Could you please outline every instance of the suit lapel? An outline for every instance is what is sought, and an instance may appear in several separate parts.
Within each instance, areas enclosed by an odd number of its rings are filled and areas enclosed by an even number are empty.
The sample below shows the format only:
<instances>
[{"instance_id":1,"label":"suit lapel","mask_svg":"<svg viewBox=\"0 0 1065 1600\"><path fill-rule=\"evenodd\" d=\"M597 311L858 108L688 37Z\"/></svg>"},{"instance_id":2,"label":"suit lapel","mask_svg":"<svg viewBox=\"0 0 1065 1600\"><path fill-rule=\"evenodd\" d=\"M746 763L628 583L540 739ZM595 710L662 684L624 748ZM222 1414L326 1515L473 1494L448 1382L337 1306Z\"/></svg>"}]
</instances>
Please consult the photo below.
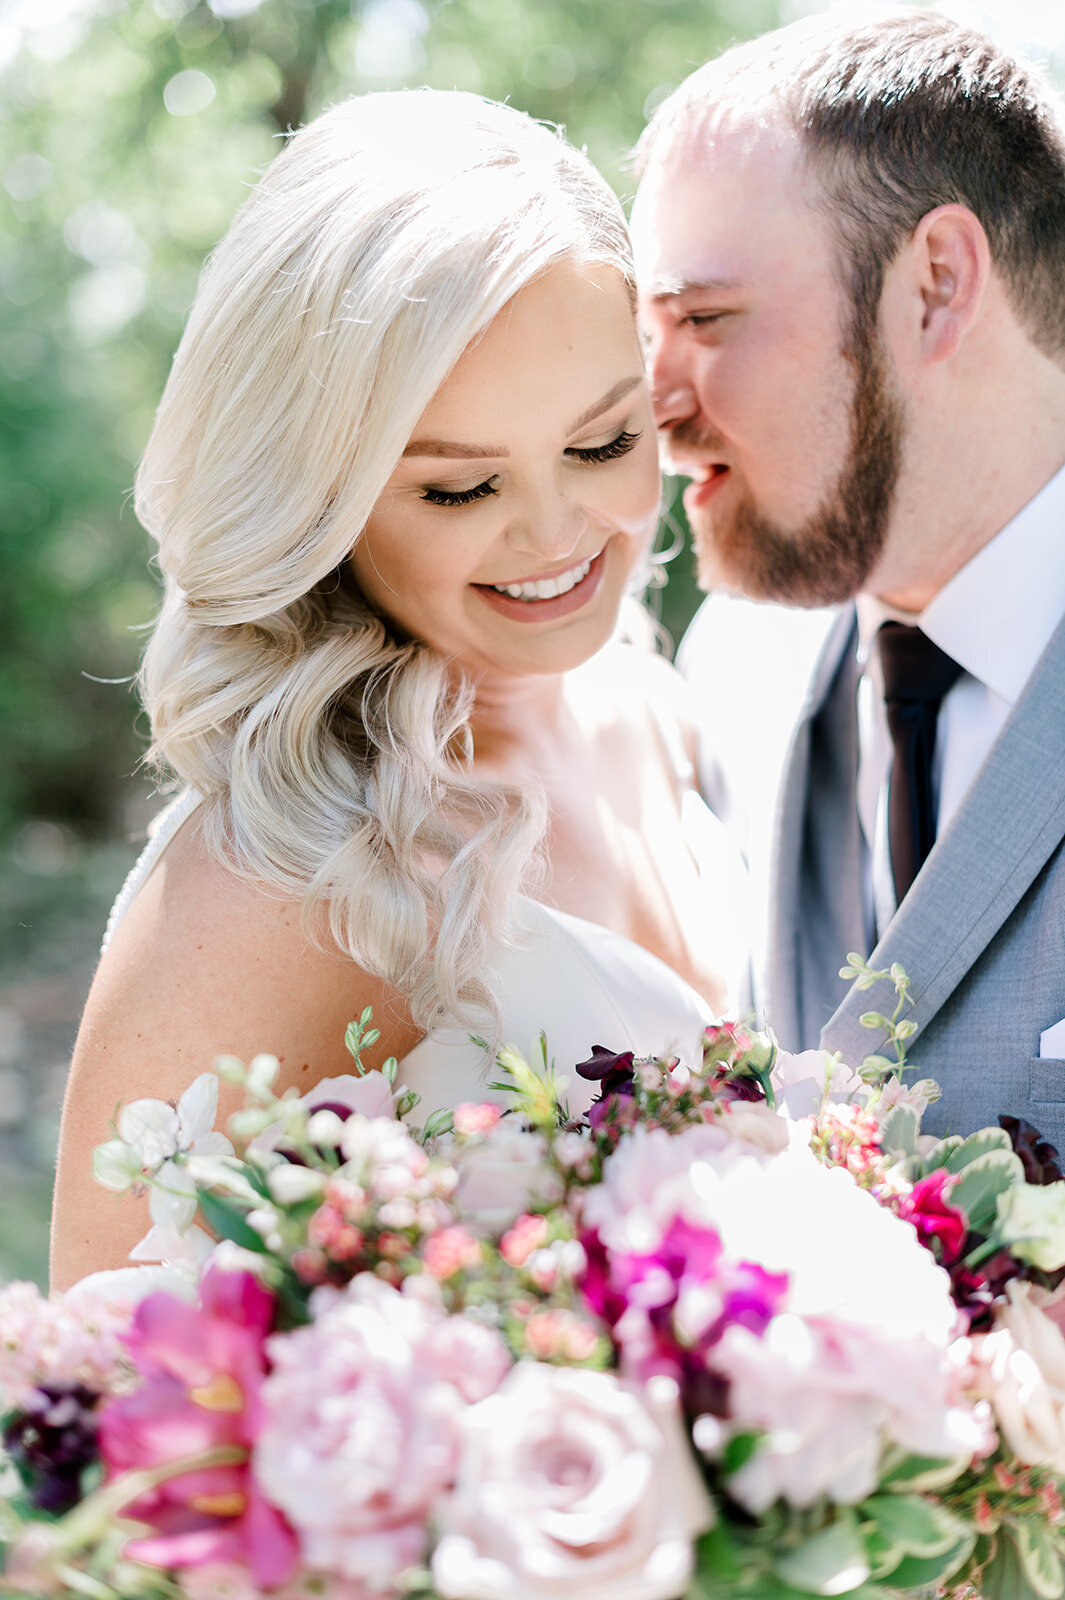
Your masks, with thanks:
<instances>
[{"instance_id":1,"label":"suit lapel","mask_svg":"<svg viewBox=\"0 0 1065 1600\"><path fill-rule=\"evenodd\" d=\"M922 1029L936 1015L1017 905L1065 834L1065 621L1057 631L947 830L937 843L869 960L873 966L886 969L898 961L911 979L914 1007L908 1014ZM823 1030L822 1043L853 1062L881 1046L884 1037L860 1026L859 1018L880 997L851 990Z\"/></svg>"},{"instance_id":2,"label":"suit lapel","mask_svg":"<svg viewBox=\"0 0 1065 1600\"><path fill-rule=\"evenodd\" d=\"M773 844L770 894L767 981L768 1021L786 1046L797 1049L816 1044L822 1019L831 1015L840 997L836 949L845 952L863 941L861 908L859 823L853 797L857 762L856 683L856 618L852 607L843 608L824 642L785 762Z\"/></svg>"}]
</instances>

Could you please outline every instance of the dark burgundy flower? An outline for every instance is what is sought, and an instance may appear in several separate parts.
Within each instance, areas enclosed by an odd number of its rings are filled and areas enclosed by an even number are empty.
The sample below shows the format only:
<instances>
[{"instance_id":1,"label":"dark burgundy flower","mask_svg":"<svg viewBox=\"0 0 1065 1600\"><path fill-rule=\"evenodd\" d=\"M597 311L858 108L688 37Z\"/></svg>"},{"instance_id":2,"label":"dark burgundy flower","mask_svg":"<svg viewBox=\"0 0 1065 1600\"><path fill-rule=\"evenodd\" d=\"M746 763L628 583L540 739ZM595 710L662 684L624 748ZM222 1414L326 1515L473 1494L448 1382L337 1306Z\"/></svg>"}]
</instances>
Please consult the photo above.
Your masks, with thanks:
<instances>
[{"instance_id":1,"label":"dark burgundy flower","mask_svg":"<svg viewBox=\"0 0 1065 1600\"><path fill-rule=\"evenodd\" d=\"M633 1120L627 1108L620 1102L632 1098L634 1093L634 1052L615 1053L600 1045L594 1045L590 1059L576 1065L576 1072L588 1081L599 1082L602 1091L589 1110L587 1119L589 1127L598 1132L606 1125L616 1124L619 1129Z\"/></svg>"},{"instance_id":2,"label":"dark burgundy flower","mask_svg":"<svg viewBox=\"0 0 1065 1600\"><path fill-rule=\"evenodd\" d=\"M634 1052L615 1053L600 1045L594 1045L590 1059L576 1065L577 1074L589 1081L601 1082L604 1092L617 1092L622 1083L633 1084Z\"/></svg>"},{"instance_id":3,"label":"dark burgundy flower","mask_svg":"<svg viewBox=\"0 0 1065 1600\"><path fill-rule=\"evenodd\" d=\"M968 1217L961 1208L951 1205L947 1197L957 1177L942 1167L915 1183L909 1194L899 1197L898 1214L914 1226L921 1242L934 1253L941 1265L949 1267L960 1259L969 1229Z\"/></svg>"},{"instance_id":4,"label":"dark burgundy flower","mask_svg":"<svg viewBox=\"0 0 1065 1600\"><path fill-rule=\"evenodd\" d=\"M37 1387L4 1427L3 1444L38 1509L60 1515L82 1499L82 1474L99 1459L95 1410L101 1396L80 1384L59 1381Z\"/></svg>"},{"instance_id":5,"label":"dark burgundy flower","mask_svg":"<svg viewBox=\"0 0 1065 1600\"><path fill-rule=\"evenodd\" d=\"M1045 1140L1037 1129L1025 1119L1001 1114L998 1119L1000 1127L1008 1133L1014 1150L1023 1163L1025 1179L1029 1184L1043 1186L1060 1180L1065 1177L1057 1150Z\"/></svg>"}]
</instances>

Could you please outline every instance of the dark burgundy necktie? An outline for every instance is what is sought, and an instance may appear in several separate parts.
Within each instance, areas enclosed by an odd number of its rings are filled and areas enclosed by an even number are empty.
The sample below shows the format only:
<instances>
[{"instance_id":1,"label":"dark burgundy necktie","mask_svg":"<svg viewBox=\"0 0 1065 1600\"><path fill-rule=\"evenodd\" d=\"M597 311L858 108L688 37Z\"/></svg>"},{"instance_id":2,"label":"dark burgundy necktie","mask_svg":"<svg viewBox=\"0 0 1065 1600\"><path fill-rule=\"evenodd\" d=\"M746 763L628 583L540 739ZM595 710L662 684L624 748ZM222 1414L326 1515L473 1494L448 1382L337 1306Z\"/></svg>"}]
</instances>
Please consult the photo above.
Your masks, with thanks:
<instances>
[{"instance_id":1,"label":"dark burgundy necktie","mask_svg":"<svg viewBox=\"0 0 1065 1600\"><path fill-rule=\"evenodd\" d=\"M887 719L894 747L889 793L889 843L897 903L901 902L935 842L936 816L932 784L932 766L938 714L942 700L963 670L919 629L888 621L878 631Z\"/></svg>"}]
</instances>

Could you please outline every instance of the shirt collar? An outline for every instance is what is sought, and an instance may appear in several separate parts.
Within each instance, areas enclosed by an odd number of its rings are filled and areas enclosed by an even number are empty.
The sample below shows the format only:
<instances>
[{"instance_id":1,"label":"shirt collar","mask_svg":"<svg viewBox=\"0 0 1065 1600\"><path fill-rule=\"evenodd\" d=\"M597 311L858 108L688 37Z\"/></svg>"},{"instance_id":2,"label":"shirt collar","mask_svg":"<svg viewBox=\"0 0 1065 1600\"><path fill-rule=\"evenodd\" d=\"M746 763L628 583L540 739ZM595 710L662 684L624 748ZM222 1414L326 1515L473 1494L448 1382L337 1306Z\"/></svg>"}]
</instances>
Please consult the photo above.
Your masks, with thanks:
<instances>
[{"instance_id":1,"label":"shirt collar","mask_svg":"<svg viewBox=\"0 0 1065 1600\"><path fill-rule=\"evenodd\" d=\"M1009 703L1015 703L1065 612L1065 468L1061 470L1022 508L1020 512L943 587L919 616L900 612L869 595L858 596L859 656L864 668L878 627L888 619L918 626L963 669Z\"/></svg>"}]
</instances>

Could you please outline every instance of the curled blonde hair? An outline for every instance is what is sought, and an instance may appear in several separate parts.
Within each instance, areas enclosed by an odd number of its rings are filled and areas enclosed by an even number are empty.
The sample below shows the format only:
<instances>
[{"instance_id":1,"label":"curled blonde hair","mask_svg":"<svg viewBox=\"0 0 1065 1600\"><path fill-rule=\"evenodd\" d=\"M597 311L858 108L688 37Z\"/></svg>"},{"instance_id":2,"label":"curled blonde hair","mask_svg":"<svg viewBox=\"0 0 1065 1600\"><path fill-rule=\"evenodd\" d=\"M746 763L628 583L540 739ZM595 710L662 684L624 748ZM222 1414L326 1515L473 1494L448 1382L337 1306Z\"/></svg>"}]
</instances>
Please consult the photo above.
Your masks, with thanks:
<instances>
[{"instance_id":1,"label":"curled blonde hair","mask_svg":"<svg viewBox=\"0 0 1065 1600\"><path fill-rule=\"evenodd\" d=\"M465 774L470 692L424 643L398 639L357 590L348 559L422 412L466 348L519 290L562 259L610 265L632 283L627 232L618 202L589 162L559 135L513 109L458 92L419 90L367 95L337 105L296 134L267 172L208 261L137 478L136 511L158 544L166 598L142 668L142 688L154 735L148 758L200 792L207 844L239 872L303 904L308 925L408 996L414 1018L426 1028L442 1015L467 1020L494 1010L484 977L490 942L506 935L507 913L543 834L542 804L517 790L477 786Z\"/></svg>"}]
</instances>

